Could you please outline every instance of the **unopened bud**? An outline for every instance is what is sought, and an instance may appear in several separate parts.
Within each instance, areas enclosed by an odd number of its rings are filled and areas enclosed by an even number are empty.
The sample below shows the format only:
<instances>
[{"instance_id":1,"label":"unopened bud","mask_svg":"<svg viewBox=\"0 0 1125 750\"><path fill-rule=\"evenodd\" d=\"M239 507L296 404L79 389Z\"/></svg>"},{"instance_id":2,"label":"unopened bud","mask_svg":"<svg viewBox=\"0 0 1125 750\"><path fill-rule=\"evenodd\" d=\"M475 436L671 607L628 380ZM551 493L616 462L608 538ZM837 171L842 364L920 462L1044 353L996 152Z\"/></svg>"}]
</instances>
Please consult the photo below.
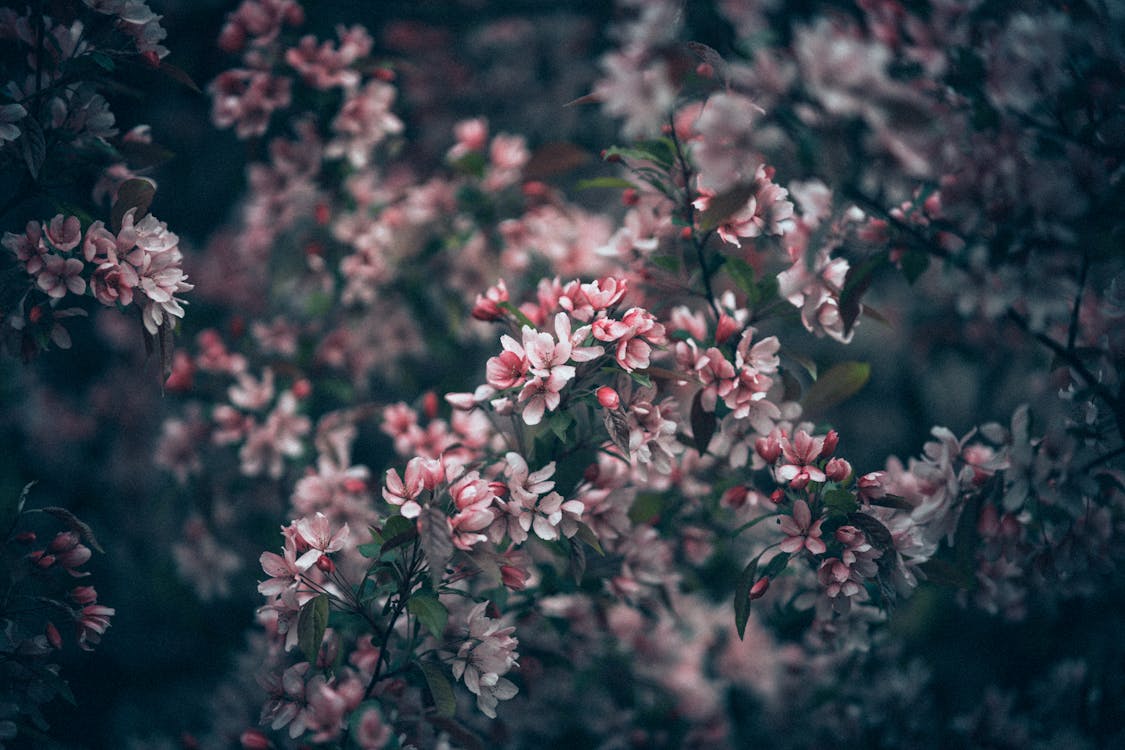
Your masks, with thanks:
<instances>
[{"instance_id":1,"label":"unopened bud","mask_svg":"<svg viewBox=\"0 0 1125 750\"><path fill-rule=\"evenodd\" d=\"M522 591L526 586L529 575L524 569L509 565L501 565L500 569L503 585L508 588L514 591Z\"/></svg>"},{"instance_id":2,"label":"unopened bud","mask_svg":"<svg viewBox=\"0 0 1125 750\"><path fill-rule=\"evenodd\" d=\"M16 535L15 540L22 544L32 544L37 538L36 534L32 531L24 531Z\"/></svg>"},{"instance_id":3,"label":"unopened bud","mask_svg":"<svg viewBox=\"0 0 1125 750\"><path fill-rule=\"evenodd\" d=\"M825 468L825 474L830 481L843 482L852 472L852 466L844 459L836 457L829 460Z\"/></svg>"},{"instance_id":4,"label":"unopened bud","mask_svg":"<svg viewBox=\"0 0 1125 750\"><path fill-rule=\"evenodd\" d=\"M825 437L822 450L817 458L828 458L835 452L839 439L838 433L834 430L830 430Z\"/></svg>"},{"instance_id":5,"label":"unopened bud","mask_svg":"<svg viewBox=\"0 0 1125 750\"><path fill-rule=\"evenodd\" d=\"M723 506L735 509L743 507L747 502L749 491L747 487L743 485L735 485L724 492L720 501Z\"/></svg>"},{"instance_id":6,"label":"unopened bud","mask_svg":"<svg viewBox=\"0 0 1125 750\"><path fill-rule=\"evenodd\" d=\"M688 226L683 226L680 231L680 235L681 239L686 240L691 239L693 230Z\"/></svg>"},{"instance_id":7,"label":"unopened bud","mask_svg":"<svg viewBox=\"0 0 1125 750\"><path fill-rule=\"evenodd\" d=\"M608 386L602 386L596 392L597 399L600 405L606 409L615 410L620 407L620 397L617 391Z\"/></svg>"},{"instance_id":8,"label":"unopened bud","mask_svg":"<svg viewBox=\"0 0 1125 750\"><path fill-rule=\"evenodd\" d=\"M785 499L785 494L782 489L778 488L771 493L769 497L771 501L776 505L780 505Z\"/></svg>"},{"instance_id":9,"label":"unopened bud","mask_svg":"<svg viewBox=\"0 0 1125 750\"><path fill-rule=\"evenodd\" d=\"M717 324L715 337L718 344L723 344L740 330L740 324L732 317L726 313L722 313Z\"/></svg>"},{"instance_id":10,"label":"unopened bud","mask_svg":"<svg viewBox=\"0 0 1125 750\"><path fill-rule=\"evenodd\" d=\"M335 566L332 560L325 554L321 554L316 563L316 567L326 574L330 574L334 572Z\"/></svg>"},{"instance_id":11,"label":"unopened bud","mask_svg":"<svg viewBox=\"0 0 1125 750\"><path fill-rule=\"evenodd\" d=\"M320 202L315 206L314 216L316 224L323 227L329 223L331 216L330 208L326 202Z\"/></svg>"},{"instance_id":12,"label":"unopened bud","mask_svg":"<svg viewBox=\"0 0 1125 750\"><path fill-rule=\"evenodd\" d=\"M360 479L352 477L344 480L343 487L346 492L353 494L358 494L367 491L367 483Z\"/></svg>"},{"instance_id":13,"label":"unopened bud","mask_svg":"<svg viewBox=\"0 0 1125 750\"><path fill-rule=\"evenodd\" d=\"M373 76L377 79L386 82L393 82L396 78L396 74L394 70L389 68L381 67L373 71Z\"/></svg>"},{"instance_id":14,"label":"unopened bud","mask_svg":"<svg viewBox=\"0 0 1125 750\"><path fill-rule=\"evenodd\" d=\"M432 391L428 391L424 394L422 402L423 412L427 419L431 420L437 417L438 411L438 399L436 393Z\"/></svg>"},{"instance_id":15,"label":"unopened bud","mask_svg":"<svg viewBox=\"0 0 1125 750\"><path fill-rule=\"evenodd\" d=\"M42 307L37 305L31 308L28 313L28 317L31 323L38 323L42 318L44 313Z\"/></svg>"},{"instance_id":16,"label":"unopened bud","mask_svg":"<svg viewBox=\"0 0 1125 750\"><path fill-rule=\"evenodd\" d=\"M51 621L47 621L45 629L46 635L48 641L55 650L62 650L62 638L56 626Z\"/></svg>"},{"instance_id":17,"label":"unopened bud","mask_svg":"<svg viewBox=\"0 0 1125 750\"><path fill-rule=\"evenodd\" d=\"M634 188L626 188L622 194L622 203L626 206L635 206L639 201L639 196L637 192Z\"/></svg>"},{"instance_id":18,"label":"unopened bud","mask_svg":"<svg viewBox=\"0 0 1125 750\"><path fill-rule=\"evenodd\" d=\"M311 382L307 379L303 378L296 381L292 387L293 396L299 400L303 400L309 396L312 391L312 387Z\"/></svg>"},{"instance_id":19,"label":"unopened bud","mask_svg":"<svg viewBox=\"0 0 1125 750\"><path fill-rule=\"evenodd\" d=\"M701 62L696 67L695 71L698 76L702 78L710 79L714 77L714 67L708 63Z\"/></svg>"},{"instance_id":20,"label":"unopened bud","mask_svg":"<svg viewBox=\"0 0 1125 750\"><path fill-rule=\"evenodd\" d=\"M768 437L760 437L755 442L755 450L761 458L769 464L775 463L781 455L782 449L779 441Z\"/></svg>"},{"instance_id":21,"label":"unopened bud","mask_svg":"<svg viewBox=\"0 0 1125 750\"><path fill-rule=\"evenodd\" d=\"M770 583L769 577L762 577L754 583L749 592L749 598L753 600L761 598L768 590Z\"/></svg>"}]
</instances>

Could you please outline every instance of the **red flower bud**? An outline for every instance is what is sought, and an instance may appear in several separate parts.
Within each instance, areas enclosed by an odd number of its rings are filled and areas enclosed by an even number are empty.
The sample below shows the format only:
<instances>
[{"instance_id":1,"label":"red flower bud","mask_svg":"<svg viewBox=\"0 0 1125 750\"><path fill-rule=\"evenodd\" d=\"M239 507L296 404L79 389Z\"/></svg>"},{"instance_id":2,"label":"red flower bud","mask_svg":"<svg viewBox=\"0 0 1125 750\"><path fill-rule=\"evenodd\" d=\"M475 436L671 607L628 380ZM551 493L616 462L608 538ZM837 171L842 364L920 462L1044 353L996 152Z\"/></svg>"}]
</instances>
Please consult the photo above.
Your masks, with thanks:
<instances>
[{"instance_id":1,"label":"red flower bud","mask_svg":"<svg viewBox=\"0 0 1125 750\"><path fill-rule=\"evenodd\" d=\"M47 640L55 650L62 650L62 638L56 626L52 622L48 621L45 628Z\"/></svg>"},{"instance_id":2,"label":"red flower bud","mask_svg":"<svg viewBox=\"0 0 1125 750\"><path fill-rule=\"evenodd\" d=\"M501 565L500 570L503 584L508 588L514 591L522 591L526 586L529 575L525 570L514 566L506 565Z\"/></svg>"},{"instance_id":3,"label":"red flower bud","mask_svg":"<svg viewBox=\"0 0 1125 750\"><path fill-rule=\"evenodd\" d=\"M828 462L825 468L825 473L828 479L833 481L840 482L846 479L852 472L852 467L845 459L839 458L831 458Z\"/></svg>"},{"instance_id":4,"label":"red flower bud","mask_svg":"<svg viewBox=\"0 0 1125 750\"><path fill-rule=\"evenodd\" d=\"M753 600L761 598L768 590L770 583L770 579L767 577L762 577L754 583L749 592L749 598Z\"/></svg>"},{"instance_id":5,"label":"red flower bud","mask_svg":"<svg viewBox=\"0 0 1125 750\"><path fill-rule=\"evenodd\" d=\"M834 452L838 444L839 436L835 430L829 430L825 438L822 450L817 458L829 458Z\"/></svg>"},{"instance_id":6,"label":"red flower bud","mask_svg":"<svg viewBox=\"0 0 1125 750\"><path fill-rule=\"evenodd\" d=\"M431 420L437 417L438 409L438 398L435 392L431 391L427 391L423 396L422 407L423 412L427 419Z\"/></svg>"},{"instance_id":7,"label":"red flower bud","mask_svg":"<svg viewBox=\"0 0 1125 750\"><path fill-rule=\"evenodd\" d=\"M17 534L15 538L17 542L24 544L32 544L37 538L35 533L31 531L24 531Z\"/></svg>"},{"instance_id":8,"label":"red flower bud","mask_svg":"<svg viewBox=\"0 0 1125 750\"><path fill-rule=\"evenodd\" d=\"M615 410L620 407L620 397L616 390L608 386L602 386L596 392L596 396L598 401L601 406L607 409Z\"/></svg>"},{"instance_id":9,"label":"red flower bud","mask_svg":"<svg viewBox=\"0 0 1125 750\"><path fill-rule=\"evenodd\" d=\"M691 227L686 226L681 228L680 232L680 236L682 240L687 240L691 239L693 231Z\"/></svg>"},{"instance_id":10,"label":"red flower bud","mask_svg":"<svg viewBox=\"0 0 1125 750\"><path fill-rule=\"evenodd\" d=\"M716 342L720 345L724 343L740 330L740 325L736 320L726 313L722 313L717 324L715 336Z\"/></svg>"},{"instance_id":11,"label":"red flower bud","mask_svg":"<svg viewBox=\"0 0 1125 750\"><path fill-rule=\"evenodd\" d=\"M749 491L747 487L743 485L736 485L723 493L720 503L724 506L736 509L743 507L747 502Z\"/></svg>"},{"instance_id":12,"label":"red flower bud","mask_svg":"<svg viewBox=\"0 0 1125 750\"><path fill-rule=\"evenodd\" d=\"M367 489L367 484L363 480L356 478L349 478L343 481L343 486L346 492L354 494L365 492Z\"/></svg>"},{"instance_id":13,"label":"red flower bud","mask_svg":"<svg viewBox=\"0 0 1125 750\"><path fill-rule=\"evenodd\" d=\"M316 563L316 567L326 574L330 574L335 571L335 566L332 560L325 554L321 554Z\"/></svg>"},{"instance_id":14,"label":"red flower bud","mask_svg":"<svg viewBox=\"0 0 1125 750\"><path fill-rule=\"evenodd\" d=\"M44 313L42 307L37 305L33 307L29 310L28 317L31 323L38 323L42 318Z\"/></svg>"},{"instance_id":15,"label":"red flower bud","mask_svg":"<svg viewBox=\"0 0 1125 750\"><path fill-rule=\"evenodd\" d=\"M295 398L302 400L308 397L312 391L312 387L311 383L308 379L302 378L295 382L292 387L292 391Z\"/></svg>"},{"instance_id":16,"label":"red flower bud","mask_svg":"<svg viewBox=\"0 0 1125 750\"><path fill-rule=\"evenodd\" d=\"M381 68L376 69L373 73L373 76L377 79L386 82L391 82L396 79L396 75L395 71L389 68Z\"/></svg>"},{"instance_id":17,"label":"red flower bud","mask_svg":"<svg viewBox=\"0 0 1125 750\"><path fill-rule=\"evenodd\" d=\"M701 62L696 67L695 71L698 76L702 78L710 79L714 77L714 67L708 63Z\"/></svg>"},{"instance_id":18,"label":"red flower bud","mask_svg":"<svg viewBox=\"0 0 1125 750\"><path fill-rule=\"evenodd\" d=\"M780 505L785 499L785 495L782 489L778 488L773 491L769 496L771 501L776 505Z\"/></svg>"},{"instance_id":19,"label":"red flower bud","mask_svg":"<svg viewBox=\"0 0 1125 750\"><path fill-rule=\"evenodd\" d=\"M639 201L639 196L637 192L634 188L626 188L622 194L622 203L626 206L635 206Z\"/></svg>"}]
</instances>

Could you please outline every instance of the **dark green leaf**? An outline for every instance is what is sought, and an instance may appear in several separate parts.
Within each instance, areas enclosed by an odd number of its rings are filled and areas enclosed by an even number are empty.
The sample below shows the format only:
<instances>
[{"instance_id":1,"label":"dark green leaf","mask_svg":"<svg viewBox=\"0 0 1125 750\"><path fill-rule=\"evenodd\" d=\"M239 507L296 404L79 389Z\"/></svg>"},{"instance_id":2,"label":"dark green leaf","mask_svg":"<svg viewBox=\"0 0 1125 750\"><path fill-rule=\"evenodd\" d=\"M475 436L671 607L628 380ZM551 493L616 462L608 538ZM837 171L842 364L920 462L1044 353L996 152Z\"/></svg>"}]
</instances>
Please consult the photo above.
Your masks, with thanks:
<instances>
[{"instance_id":1,"label":"dark green leaf","mask_svg":"<svg viewBox=\"0 0 1125 750\"><path fill-rule=\"evenodd\" d=\"M673 256L662 255L664 256L651 256L649 259L654 265L662 269L673 273L679 271L680 267L680 263L679 259Z\"/></svg>"},{"instance_id":2,"label":"dark green leaf","mask_svg":"<svg viewBox=\"0 0 1125 750\"><path fill-rule=\"evenodd\" d=\"M870 364L862 362L849 361L837 364L822 375L806 392L802 400L803 416L808 417L821 414L826 410L844 401L859 391L866 383L870 375Z\"/></svg>"},{"instance_id":3,"label":"dark green leaf","mask_svg":"<svg viewBox=\"0 0 1125 750\"><path fill-rule=\"evenodd\" d=\"M772 558L762 571L762 576L772 578L777 577L780 573L784 571L791 557L790 553L781 553Z\"/></svg>"},{"instance_id":4,"label":"dark green leaf","mask_svg":"<svg viewBox=\"0 0 1125 750\"><path fill-rule=\"evenodd\" d=\"M903 274L909 283L912 284L927 270L930 264L930 255L920 250L908 250L903 256L900 262Z\"/></svg>"},{"instance_id":5,"label":"dark green leaf","mask_svg":"<svg viewBox=\"0 0 1125 750\"><path fill-rule=\"evenodd\" d=\"M658 519L663 510L663 496L655 492L644 492L637 495L628 513L630 520L637 524L646 524Z\"/></svg>"},{"instance_id":6,"label":"dark green leaf","mask_svg":"<svg viewBox=\"0 0 1125 750\"><path fill-rule=\"evenodd\" d=\"M956 589L971 589L974 584L972 575L947 561L939 558L932 558L918 566L925 578L935 584Z\"/></svg>"},{"instance_id":7,"label":"dark green leaf","mask_svg":"<svg viewBox=\"0 0 1125 750\"><path fill-rule=\"evenodd\" d=\"M430 693L434 701L435 709L438 716L448 718L453 717L456 709L456 702L452 685L441 666L430 662L418 663L418 665L424 676Z\"/></svg>"},{"instance_id":8,"label":"dark green leaf","mask_svg":"<svg viewBox=\"0 0 1125 750\"><path fill-rule=\"evenodd\" d=\"M298 620L298 642L302 652L310 663L315 664L329 619L329 601L327 595L322 594L307 602L300 610Z\"/></svg>"},{"instance_id":9,"label":"dark green leaf","mask_svg":"<svg viewBox=\"0 0 1125 750\"><path fill-rule=\"evenodd\" d=\"M630 375L634 382L635 382L641 386L647 388L652 387L652 382L647 374L635 370L629 373Z\"/></svg>"},{"instance_id":10,"label":"dark green leaf","mask_svg":"<svg viewBox=\"0 0 1125 750\"><path fill-rule=\"evenodd\" d=\"M747 295L747 306L754 307L758 301L759 291L756 285L756 274L754 268L748 263L740 258L726 255L723 267L736 286Z\"/></svg>"},{"instance_id":11,"label":"dark green leaf","mask_svg":"<svg viewBox=\"0 0 1125 750\"><path fill-rule=\"evenodd\" d=\"M197 93L203 93L199 87L187 73L179 67L167 62L161 61L158 69L167 76Z\"/></svg>"},{"instance_id":12,"label":"dark green leaf","mask_svg":"<svg viewBox=\"0 0 1125 750\"><path fill-rule=\"evenodd\" d=\"M734 597L735 624L740 640L743 638L749 617L751 602L749 595L755 580L758 562L757 556L743 569L736 582Z\"/></svg>"},{"instance_id":13,"label":"dark green leaf","mask_svg":"<svg viewBox=\"0 0 1125 750\"><path fill-rule=\"evenodd\" d=\"M558 411L553 413L548 423L548 425L554 435L563 443L567 443L567 430L574 421L573 417L567 412L563 411Z\"/></svg>"},{"instance_id":14,"label":"dark green leaf","mask_svg":"<svg viewBox=\"0 0 1125 750\"><path fill-rule=\"evenodd\" d=\"M113 72L116 67L115 63L111 57L103 51L99 50L90 53L91 59L100 67L109 72Z\"/></svg>"},{"instance_id":15,"label":"dark green leaf","mask_svg":"<svg viewBox=\"0 0 1125 750\"><path fill-rule=\"evenodd\" d=\"M869 504L884 507L908 511L914 510L914 506L904 498L900 496L889 493L880 498L871 499Z\"/></svg>"},{"instance_id":16,"label":"dark green leaf","mask_svg":"<svg viewBox=\"0 0 1125 750\"><path fill-rule=\"evenodd\" d=\"M586 554L583 546L573 539L569 539L569 546L568 570L577 585L581 585L586 569Z\"/></svg>"},{"instance_id":17,"label":"dark green leaf","mask_svg":"<svg viewBox=\"0 0 1125 750\"><path fill-rule=\"evenodd\" d=\"M578 522L578 528L575 537L585 543L596 551L600 555L604 556L605 553L597 536L589 526L582 522Z\"/></svg>"},{"instance_id":18,"label":"dark green leaf","mask_svg":"<svg viewBox=\"0 0 1125 750\"><path fill-rule=\"evenodd\" d=\"M824 494L824 505L831 512L835 514L845 515L853 512L857 510L859 506L857 499L852 493L840 487L836 487Z\"/></svg>"},{"instance_id":19,"label":"dark green leaf","mask_svg":"<svg viewBox=\"0 0 1125 750\"><path fill-rule=\"evenodd\" d=\"M702 403L702 389L693 396L690 417L694 446L701 455L706 454L708 446L716 430L717 422L714 412L709 412L704 409Z\"/></svg>"},{"instance_id":20,"label":"dark green leaf","mask_svg":"<svg viewBox=\"0 0 1125 750\"><path fill-rule=\"evenodd\" d=\"M46 143L44 133L38 121L33 116L28 116L19 121L19 126L22 132L19 142L21 155L33 180L38 180L39 173L46 158Z\"/></svg>"},{"instance_id":21,"label":"dark green leaf","mask_svg":"<svg viewBox=\"0 0 1125 750\"><path fill-rule=\"evenodd\" d=\"M442 640L448 618L448 611L435 595L429 592L420 591L413 594L407 603L407 610L416 617L436 639Z\"/></svg>"}]
</instances>

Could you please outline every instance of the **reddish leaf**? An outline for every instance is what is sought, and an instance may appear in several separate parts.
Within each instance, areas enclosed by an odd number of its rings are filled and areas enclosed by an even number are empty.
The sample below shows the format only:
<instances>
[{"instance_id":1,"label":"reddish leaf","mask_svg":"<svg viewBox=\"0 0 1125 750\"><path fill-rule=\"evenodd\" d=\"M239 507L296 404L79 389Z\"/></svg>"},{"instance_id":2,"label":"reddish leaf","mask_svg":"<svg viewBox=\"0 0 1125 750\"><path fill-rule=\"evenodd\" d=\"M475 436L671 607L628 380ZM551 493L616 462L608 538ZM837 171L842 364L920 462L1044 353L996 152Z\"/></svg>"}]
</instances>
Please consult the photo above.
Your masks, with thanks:
<instances>
[{"instance_id":1,"label":"reddish leaf","mask_svg":"<svg viewBox=\"0 0 1125 750\"><path fill-rule=\"evenodd\" d=\"M438 586L443 578L446 566L452 556L454 549L448 517L440 508L429 506L423 509L417 521L417 525L420 541L434 586Z\"/></svg>"},{"instance_id":2,"label":"reddish leaf","mask_svg":"<svg viewBox=\"0 0 1125 750\"><path fill-rule=\"evenodd\" d=\"M124 215L131 209L136 209L134 216L134 222L140 221L147 213L155 194L155 188L151 181L141 178L136 178L125 181L119 188L117 198L111 210L111 225L115 232L120 231Z\"/></svg>"},{"instance_id":3,"label":"reddish leaf","mask_svg":"<svg viewBox=\"0 0 1125 750\"><path fill-rule=\"evenodd\" d=\"M199 87L187 73L176 65L162 61L159 66L159 70L170 78L178 82L197 93L203 93Z\"/></svg>"},{"instance_id":4,"label":"reddish leaf","mask_svg":"<svg viewBox=\"0 0 1125 750\"><path fill-rule=\"evenodd\" d=\"M573 144L561 142L547 144L535 150L523 170L524 178L530 180L542 180L552 176L568 172L589 162L592 157L587 151Z\"/></svg>"}]
</instances>

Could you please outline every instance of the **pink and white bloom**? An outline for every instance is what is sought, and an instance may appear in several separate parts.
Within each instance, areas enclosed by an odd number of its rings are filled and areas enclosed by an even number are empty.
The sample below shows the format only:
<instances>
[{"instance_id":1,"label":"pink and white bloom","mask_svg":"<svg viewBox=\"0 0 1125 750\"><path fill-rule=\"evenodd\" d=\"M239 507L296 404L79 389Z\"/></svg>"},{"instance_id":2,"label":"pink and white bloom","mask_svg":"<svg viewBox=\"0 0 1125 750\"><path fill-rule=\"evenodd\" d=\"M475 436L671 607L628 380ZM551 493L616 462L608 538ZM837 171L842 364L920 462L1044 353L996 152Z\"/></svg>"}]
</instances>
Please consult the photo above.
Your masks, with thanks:
<instances>
[{"instance_id":1,"label":"pink and white bloom","mask_svg":"<svg viewBox=\"0 0 1125 750\"><path fill-rule=\"evenodd\" d=\"M778 519L779 528L787 536L779 545L780 551L788 553L796 553L806 548L811 554L823 554L827 549L826 545L821 538L821 528L824 518L819 518L814 523L808 503L803 500L797 500L794 504L792 516L783 516Z\"/></svg>"}]
</instances>

